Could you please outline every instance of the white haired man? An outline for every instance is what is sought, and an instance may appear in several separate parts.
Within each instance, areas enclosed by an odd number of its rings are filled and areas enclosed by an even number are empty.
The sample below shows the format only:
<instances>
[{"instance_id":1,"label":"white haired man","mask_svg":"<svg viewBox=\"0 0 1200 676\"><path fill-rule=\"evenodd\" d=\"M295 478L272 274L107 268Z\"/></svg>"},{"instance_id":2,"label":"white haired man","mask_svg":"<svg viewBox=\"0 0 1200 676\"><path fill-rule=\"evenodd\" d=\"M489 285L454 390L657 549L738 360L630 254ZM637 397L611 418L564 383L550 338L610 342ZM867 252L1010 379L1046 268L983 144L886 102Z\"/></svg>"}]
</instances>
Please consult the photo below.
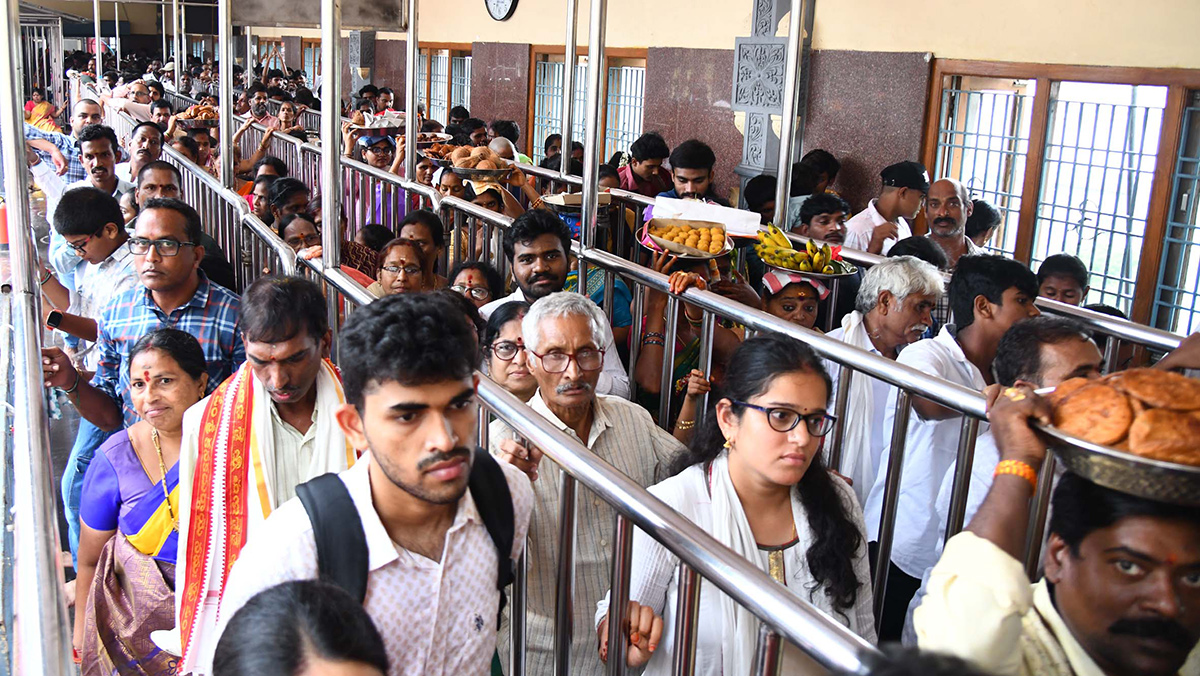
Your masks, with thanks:
<instances>
[{"instance_id":1,"label":"white haired man","mask_svg":"<svg viewBox=\"0 0 1200 676\"><path fill-rule=\"evenodd\" d=\"M611 345L611 331L603 311L588 298L574 292L557 292L536 300L522 322L522 335L529 358L529 366L539 386L528 405L561 430L583 442L595 454L644 487L666 478L669 463L685 447L666 431L657 427L645 409L620 397L595 394L603 363L605 345ZM506 428L491 437L491 453L525 471L533 481L536 504L529 531L527 601L528 673L551 673L554 659L553 630L561 469L551 461L542 462L542 452L519 441L513 430ZM586 492L578 499L573 610L574 631L570 659L572 674L602 673L593 633L595 604L608 592L615 511L604 501ZM505 628L498 641L502 657L508 652L508 636Z\"/></svg>"},{"instance_id":2,"label":"white haired man","mask_svg":"<svg viewBox=\"0 0 1200 676\"><path fill-rule=\"evenodd\" d=\"M943 293L943 280L940 272L931 264L910 256L901 256L878 263L866 272L856 298L856 310L843 317L840 328L830 332L829 336L895 361L901 348L920 339L931 324L931 312ZM859 372L851 379L849 397L842 424L846 427L840 472L851 479L860 503L864 503L876 477L880 457L888 441L885 428L885 414L891 403L888 396L889 384ZM828 370L834 377L835 391L841 368L831 363Z\"/></svg>"}]
</instances>

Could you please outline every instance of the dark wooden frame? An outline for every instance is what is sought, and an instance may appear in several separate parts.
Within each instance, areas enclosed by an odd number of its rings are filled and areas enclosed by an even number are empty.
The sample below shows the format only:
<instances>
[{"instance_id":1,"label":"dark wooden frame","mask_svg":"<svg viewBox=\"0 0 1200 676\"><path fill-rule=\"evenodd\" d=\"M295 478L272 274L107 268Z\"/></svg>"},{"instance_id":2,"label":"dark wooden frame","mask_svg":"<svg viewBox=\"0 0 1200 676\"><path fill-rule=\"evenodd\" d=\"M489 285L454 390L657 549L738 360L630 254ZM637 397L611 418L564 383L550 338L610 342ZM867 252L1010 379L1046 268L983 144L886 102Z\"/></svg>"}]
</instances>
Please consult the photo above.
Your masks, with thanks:
<instances>
[{"instance_id":1,"label":"dark wooden frame","mask_svg":"<svg viewBox=\"0 0 1200 676\"><path fill-rule=\"evenodd\" d=\"M1036 80L1029 144L1022 186L1022 195L1014 257L1026 263L1030 263L1034 244L1037 198L1040 192L1050 99L1053 86L1057 81L1078 81L1120 84L1156 85L1168 87L1168 97L1158 144L1157 162L1153 179L1143 248L1137 273L1131 319L1142 324L1149 323L1162 252L1173 179L1172 175L1177 157L1186 99L1189 89L1200 89L1200 69L1089 66L979 61L950 59L934 59L924 124L922 161L931 171L936 164L938 132L944 83L947 76L968 76L1014 78Z\"/></svg>"}]
</instances>

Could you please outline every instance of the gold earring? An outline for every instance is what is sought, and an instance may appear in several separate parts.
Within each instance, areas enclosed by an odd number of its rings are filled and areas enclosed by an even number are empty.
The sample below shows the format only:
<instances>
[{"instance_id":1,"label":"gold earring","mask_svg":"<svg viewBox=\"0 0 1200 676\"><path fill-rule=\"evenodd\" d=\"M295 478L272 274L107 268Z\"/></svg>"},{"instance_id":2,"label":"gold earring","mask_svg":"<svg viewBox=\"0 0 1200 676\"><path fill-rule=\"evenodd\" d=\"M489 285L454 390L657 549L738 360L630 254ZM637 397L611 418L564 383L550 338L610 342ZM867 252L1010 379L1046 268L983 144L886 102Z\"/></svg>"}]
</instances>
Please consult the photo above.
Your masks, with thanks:
<instances>
[{"instance_id":1,"label":"gold earring","mask_svg":"<svg viewBox=\"0 0 1200 676\"><path fill-rule=\"evenodd\" d=\"M732 450L732 441L728 439L727 438L723 446L724 449Z\"/></svg>"}]
</instances>

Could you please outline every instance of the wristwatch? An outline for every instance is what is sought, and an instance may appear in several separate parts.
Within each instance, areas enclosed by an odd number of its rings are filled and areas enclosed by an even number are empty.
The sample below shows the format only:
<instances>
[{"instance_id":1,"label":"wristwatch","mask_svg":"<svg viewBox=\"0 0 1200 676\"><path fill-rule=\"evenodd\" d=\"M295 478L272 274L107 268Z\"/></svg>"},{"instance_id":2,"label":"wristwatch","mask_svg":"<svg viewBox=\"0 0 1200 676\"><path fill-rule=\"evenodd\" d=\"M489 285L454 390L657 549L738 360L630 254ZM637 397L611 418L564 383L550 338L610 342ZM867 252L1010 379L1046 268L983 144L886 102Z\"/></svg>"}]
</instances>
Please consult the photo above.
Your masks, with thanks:
<instances>
[{"instance_id":1,"label":"wristwatch","mask_svg":"<svg viewBox=\"0 0 1200 676\"><path fill-rule=\"evenodd\" d=\"M52 310L48 315L46 321L46 326L52 329L58 329L64 315L59 310Z\"/></svg>"}]
</instances>

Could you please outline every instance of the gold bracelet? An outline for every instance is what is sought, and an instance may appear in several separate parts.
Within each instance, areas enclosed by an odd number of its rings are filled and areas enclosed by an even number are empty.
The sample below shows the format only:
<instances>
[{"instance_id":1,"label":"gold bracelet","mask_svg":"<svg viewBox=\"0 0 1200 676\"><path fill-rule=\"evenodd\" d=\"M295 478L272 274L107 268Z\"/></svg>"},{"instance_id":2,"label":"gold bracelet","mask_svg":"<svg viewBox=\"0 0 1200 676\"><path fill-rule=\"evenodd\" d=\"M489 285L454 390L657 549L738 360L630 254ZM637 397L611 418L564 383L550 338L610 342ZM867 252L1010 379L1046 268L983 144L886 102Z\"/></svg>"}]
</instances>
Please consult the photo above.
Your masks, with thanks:
<instances>
[{"instance_id":1,"label":"gold bracelet","mask_svg":"<svg viewBox=\"0 0 1200 676\"><path fill-rule=\"evenodd\" d=\"M694 428L696 424L696 420L677 420L676 429L685 431Z\"/></svg>"},{"instance_id":2,"label":"gold bracelet","mask_svg":"<svg viewBox=\"0 0 1200 676\"><path fill-rule=\"evenodd\" d=\"M1036 492L1037 488L1038 475L1036 470L1029 464L1021 461L1011 460L1007 460L999 463L994 472L995 477L1003 475L1011 475L1018 476L1027 480Z\"/></svg>"}]
</instances>

